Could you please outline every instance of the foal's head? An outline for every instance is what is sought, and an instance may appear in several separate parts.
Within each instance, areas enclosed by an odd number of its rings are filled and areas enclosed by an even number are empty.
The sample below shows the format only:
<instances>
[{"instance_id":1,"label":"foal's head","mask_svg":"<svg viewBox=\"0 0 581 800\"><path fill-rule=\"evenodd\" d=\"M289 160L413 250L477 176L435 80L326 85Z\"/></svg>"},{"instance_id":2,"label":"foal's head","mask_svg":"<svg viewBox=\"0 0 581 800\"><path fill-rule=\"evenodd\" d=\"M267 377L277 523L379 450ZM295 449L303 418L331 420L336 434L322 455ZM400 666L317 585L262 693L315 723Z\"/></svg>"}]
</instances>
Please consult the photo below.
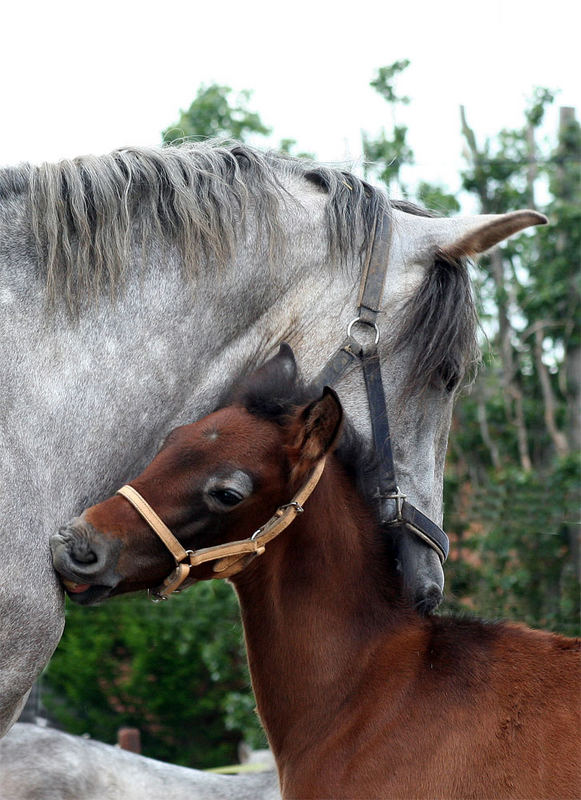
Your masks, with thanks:
<instances>
[{"instance_id":1,"label":"foal's head","mask_svg":"<svg viewBox=\"0 0 581 800\"><path fill-rule=\"evenodd\" d=\"M302 404L296 388L296 366L291 349L283 344L279 352L236 391L233 402L198 422L172 430L154 461L131 484L158 514L186 550L196 551L210 546L248 538L283 504L287 503L338 438L343 413L337 397L330 389L310 403ZM79 603L89 604L109 596L157 586L175 566L169 551L124 496L116 495L88 509L64 527L51 540L54 564L71 596ZM210 562L193 568L190 578L198 580L216 577Z\"/></svg>"}]
</instances>

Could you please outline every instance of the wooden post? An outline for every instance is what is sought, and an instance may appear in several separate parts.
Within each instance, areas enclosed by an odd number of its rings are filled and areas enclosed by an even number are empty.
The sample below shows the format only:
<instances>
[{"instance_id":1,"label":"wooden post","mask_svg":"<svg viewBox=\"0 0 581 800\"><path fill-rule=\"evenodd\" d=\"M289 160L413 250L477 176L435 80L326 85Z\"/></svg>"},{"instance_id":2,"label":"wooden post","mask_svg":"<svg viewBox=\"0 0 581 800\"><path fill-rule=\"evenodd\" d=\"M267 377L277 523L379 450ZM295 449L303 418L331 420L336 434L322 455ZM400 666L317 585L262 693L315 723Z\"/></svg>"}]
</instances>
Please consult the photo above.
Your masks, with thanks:
<instances>
[{"instance_id":1,"label":"wooden post","mask_svg":"<svg viewBox=\"0 0 581 800\"><path fill-rule=\"evenodd\" d=\"M117 742L120 748L140 755L141 751L140 731L138 728L122 727L118 729Z\"/></svg>"}]
</instances>

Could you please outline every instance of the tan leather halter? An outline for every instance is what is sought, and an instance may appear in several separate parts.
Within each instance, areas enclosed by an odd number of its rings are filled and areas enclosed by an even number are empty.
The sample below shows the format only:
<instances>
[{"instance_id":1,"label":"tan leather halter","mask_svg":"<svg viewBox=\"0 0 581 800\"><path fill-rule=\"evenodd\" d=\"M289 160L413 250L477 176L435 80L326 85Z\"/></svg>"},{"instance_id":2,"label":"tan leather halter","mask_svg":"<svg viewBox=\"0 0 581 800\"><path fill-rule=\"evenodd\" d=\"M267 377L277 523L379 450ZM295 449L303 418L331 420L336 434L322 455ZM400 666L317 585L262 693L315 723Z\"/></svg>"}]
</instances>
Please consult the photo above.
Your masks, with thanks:
<instances>
[{"instance_id":1,"label":"tan leather halter","mask_svg":"<svg viewBox=\"0 0 581 800\"><path fill-rule=\"evenodd\" d=\"M125 485L116 492L127 500L160 538L175 560L176 567L165 579L160 586L150 590L150 595L154 601L164 600L181 586L188 577L192 568L216 559L213 569L216 578L229 578L244 569L255 557L264 553L266 545L275 538L292 523L298 514L302 513L304 504L315 488L323 472L325 464L325 456L317 462L308 479L293 497L290 502L280 506L265 524L246 539L204 548L197 551L186 550L145 499L130 485Z\"/></svg>"}]
</instances>

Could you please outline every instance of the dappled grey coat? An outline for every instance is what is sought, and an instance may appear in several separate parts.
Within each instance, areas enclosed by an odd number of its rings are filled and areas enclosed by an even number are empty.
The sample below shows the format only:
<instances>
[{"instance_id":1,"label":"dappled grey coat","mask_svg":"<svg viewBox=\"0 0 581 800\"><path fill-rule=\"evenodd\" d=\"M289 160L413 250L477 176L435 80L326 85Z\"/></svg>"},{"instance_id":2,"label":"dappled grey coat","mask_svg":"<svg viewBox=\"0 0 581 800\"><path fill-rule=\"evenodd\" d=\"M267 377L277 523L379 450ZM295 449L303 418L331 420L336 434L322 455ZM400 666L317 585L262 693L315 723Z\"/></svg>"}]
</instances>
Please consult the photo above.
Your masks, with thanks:
<instances>
[{"instance_id":1,"label":"dappled grey coat","mask_svg":"<svg viewBox=\"0 0 581 800\"><path fill-rule=\"evenodd\" d=\"M113 746L30 724L18 723L0 743L0 800L106 800L157 800L162 797L178 800L280 800L276 771L242 775L217 775L164 763L125 751Z\"/></svg>"}]
</instances>

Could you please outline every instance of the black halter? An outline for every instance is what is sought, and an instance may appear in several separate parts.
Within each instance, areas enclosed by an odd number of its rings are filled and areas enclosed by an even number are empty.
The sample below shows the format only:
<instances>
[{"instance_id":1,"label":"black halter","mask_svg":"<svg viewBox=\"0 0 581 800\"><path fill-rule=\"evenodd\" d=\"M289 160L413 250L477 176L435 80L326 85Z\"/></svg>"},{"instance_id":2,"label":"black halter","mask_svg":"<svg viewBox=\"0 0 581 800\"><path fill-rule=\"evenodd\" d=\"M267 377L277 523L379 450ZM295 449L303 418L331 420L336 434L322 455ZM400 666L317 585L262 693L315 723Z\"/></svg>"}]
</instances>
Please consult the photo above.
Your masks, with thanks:
<instances>
[{"instance_id":1,"label":"black halter","mask_svg":"<svg viewBox=\"0 0 581 800\"><path fill-rule=\"evenodd\" d=\"M404 526L436 551L442 563L446 560L449 550L449 541L445 532L430 519L411 504L401 492L397 484L378 348L379 330L377 323L388 260L391 232L391 219L385 211L375 222L372 247L363 272L358 303L358 315L349 325L346 339L327 363L315 381L315 386L333 385L340 379L352 363L359 361L363 371L369 406L373 440L377 456L377 494L382 524ZM364 324L374 329L375 337L373 344L363 347L351 334L354 324Z\"/></svg>"}]
</instances>

